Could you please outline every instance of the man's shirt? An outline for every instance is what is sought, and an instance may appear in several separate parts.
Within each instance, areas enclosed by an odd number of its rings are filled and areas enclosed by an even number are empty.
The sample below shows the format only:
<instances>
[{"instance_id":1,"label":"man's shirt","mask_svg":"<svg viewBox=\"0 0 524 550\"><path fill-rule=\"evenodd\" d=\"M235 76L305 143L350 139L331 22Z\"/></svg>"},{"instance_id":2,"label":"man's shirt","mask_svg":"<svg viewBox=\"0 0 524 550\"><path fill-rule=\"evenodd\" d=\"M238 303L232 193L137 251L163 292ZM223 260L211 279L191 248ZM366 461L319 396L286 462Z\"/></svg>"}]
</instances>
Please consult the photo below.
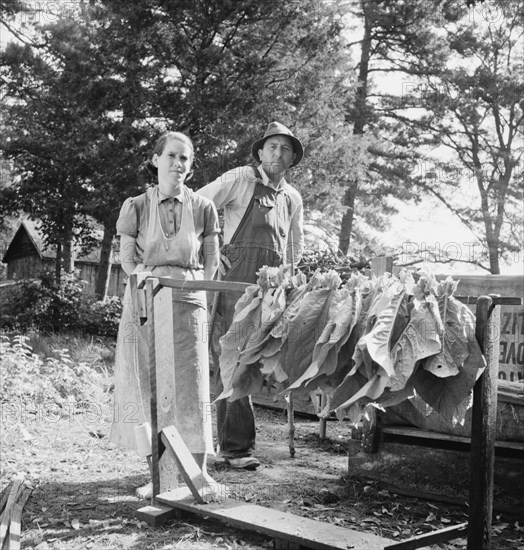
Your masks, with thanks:
<instances>
[{"instance_id":1,"label":"man's shirt","mask_svg":"<svg viewBox=\"0 0 524 550\"><path fill-rule=\"evenodd\" d=\"M224 216L223 238L224 244L228 244L241 221L252 198L258 181L256 177L252 166L242 166L229 171L223 174L215 180L197 191L197 193L211 199L219 210L223 208ZM284 193L291 199L290 226L287 233L287 241L286 245L287 255L286 261L290 263L293 257L296 266L301 257L304 244L303 221L303 205L301 196L298 191L282 179L276 189L280 192ZM270 180L260 165L257 169L260 174L263 185L272 186ZM292 238L292 247L291 245L290 234Z\"/></svg>"}]
</instances>

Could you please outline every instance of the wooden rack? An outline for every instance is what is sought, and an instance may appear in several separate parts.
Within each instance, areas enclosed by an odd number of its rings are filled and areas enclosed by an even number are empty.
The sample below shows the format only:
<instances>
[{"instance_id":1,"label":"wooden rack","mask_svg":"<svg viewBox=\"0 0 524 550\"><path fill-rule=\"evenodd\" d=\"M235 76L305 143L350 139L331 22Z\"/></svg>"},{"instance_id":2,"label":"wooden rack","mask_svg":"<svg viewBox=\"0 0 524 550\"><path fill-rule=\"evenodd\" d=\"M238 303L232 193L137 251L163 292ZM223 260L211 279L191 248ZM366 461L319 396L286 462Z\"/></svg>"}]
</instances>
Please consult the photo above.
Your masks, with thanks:
<instances>
[{"instance_id":1,"label":"wooden rack","mask_svg":"<svg viewBox=\"0 0 524 550\"><path fill-rule=\"evenodd\" d=\"M169 346L169 330L163 327L163 340L160 348L156 339L158 309L170 314L172 289L199 291L242 292L250 285L243 283L214 281L186 282L168 278L146 278L145 287L138 288L136 277L132 275L130 285L140 324L148 323L149 356L148 360L151 377L152 468L154 504L139 510L139 516L154 525L184 510L204 517L211 516L234 526L265 533L274 537L279 548L300 547L325 550L347 548L349 544L360 549L408 550L468 535L468 550L490 550L494 476L495 425L497 405L498 354L501 304L521 304L521 298L482 296L467 301L475 300L477 308L475 333L487 362L486 369L476 382L474 389L473 416L471 438L471 466L468 523L447 528L400 542L394 542L379 537L324 524L289 514L272 511L266 508L232 501L223 495L219 502L205 504L201 491L212 489L200 480L201 473L175 430L161 405L161 394L172 389L158 365L164 360L174 360L173 356L162 357ZM181 469L189 489L173 487L173 470ZM366 431L364 445L374 446L375 431L373 421ZM277 528L268 528L272 521Z\"/></svg>"},{"instance_id":2,"label":"wooden rack","mask_svg":"<svg viewBox=\"0 0 524 550\"><path fill-rule=\"evenodd\" d=\"M200 291L244 291L249 284L216 281L186 282L168 278L147 278L143 287L138 289L136 276L132 276L130 283L135 309L138 313L138 323L148 325L149 364L151 387L151 407L153 503L138 510L138 516L153 526L159 525L168 519L188 513L204 518L211 517L237 528L251 530L273 537L278 550L310 549L315 550L340 550L351 548L362 550L383 550L392 541L372 534L352 530L229 498L226 486L210 482L204 478L200 469L174 426L168 425L170 420L163 395L172 394L173 386L169 376L161 366L167 361L173 361L172 342L169 338L171 307L171 293L173 289ZM177 472L181 473L188 487L178 487L176 483ZM158 331L162 332L162 339L158 339Z\"/></svg>"}]
</instances>

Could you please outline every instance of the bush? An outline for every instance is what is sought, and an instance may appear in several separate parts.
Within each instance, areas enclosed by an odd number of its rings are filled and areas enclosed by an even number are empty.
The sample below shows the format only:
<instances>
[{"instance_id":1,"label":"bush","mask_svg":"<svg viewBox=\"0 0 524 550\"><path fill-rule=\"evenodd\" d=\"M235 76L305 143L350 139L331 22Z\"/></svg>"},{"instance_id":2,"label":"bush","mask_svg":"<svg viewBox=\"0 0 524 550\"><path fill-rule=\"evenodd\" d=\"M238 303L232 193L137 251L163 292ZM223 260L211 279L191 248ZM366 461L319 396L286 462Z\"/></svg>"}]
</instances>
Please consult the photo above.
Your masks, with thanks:
<instances>
[{"instance_id":1,"label":"bush","mask_svg":"<svg viewBox=\"0 0 524 550\"><path fill-rule=\"evenodd\" d=\"M122 302L118 297L114 296L104 301L91 301L90 306L84 313L84 317L82 321L82 329L89 334L101 336L107 336L116 337L118 330L119 323L122 311Z\"/></svg>"},{"instance_id":2,"label":"bush","mask_svg":"<svg viewBox=\"0 0 524 550\"><path fill-rule=\"evenodd\" d=\"M57 357L48 357L44 359L35 354L27 342L27 337L18 335L11 338L4 334L0 334L0 370L3 374L0 378L0 393L3 402L20 403L30 403L35 405L53 403L59 405L73 402L83 403L90 402L94 400L98 403L106 400L109 384L109 374L107 370L85 362L74 362L71 358L67 349L53 350Z\"/></svg>"},{"instance_id":3,"label":"bush","mask_svg":"<svg viewBox=\"0 0 524 550\"><path fill-rule=\"evenodd\" d=\"M95 335L116 337L122 306L120 299L116 297L102 302L85 293L85 282L79 279L76 274L68 274L63 276L61 284L57 285L49 274L42 274L40 281L31 281L23 282L20 286L13 290L3 305L0 317L0 327L23 332L32 329L48 333L55 332L84 332Z\"/></svg>"}]
</instances>

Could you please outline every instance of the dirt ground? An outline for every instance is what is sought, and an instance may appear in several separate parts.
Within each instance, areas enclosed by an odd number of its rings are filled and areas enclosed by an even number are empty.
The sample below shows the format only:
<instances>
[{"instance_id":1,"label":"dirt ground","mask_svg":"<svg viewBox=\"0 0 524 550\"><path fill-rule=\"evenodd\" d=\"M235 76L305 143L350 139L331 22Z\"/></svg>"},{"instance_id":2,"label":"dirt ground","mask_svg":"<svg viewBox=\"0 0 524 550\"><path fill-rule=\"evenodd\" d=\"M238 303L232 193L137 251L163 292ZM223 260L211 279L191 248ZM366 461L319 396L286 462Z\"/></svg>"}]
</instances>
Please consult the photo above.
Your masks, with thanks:
<instances>
[{"instance_id":1,"label":"dirt ground","mask_svg":"<svg viewBox=\"0 0 524 550\"><path fill-rule=\"evenodd\" d=\"M153 529L136 518L136 510L146 503L135 496L135 488L148 481L148 466L133 454L123 453L108 442L109 416L95 407L57 411L53 408L14 409L6 407L2 412L1 437L1 488L17 475L22 475L35 487L23 513L22 547L28 549L157 549L161 550L265 549L274 547L272 540L262 535L233 529L214 521L191 519L172 521L160 528ZM461 457L444 460L438 452L425 449L416 451L390 445L374 458L351 449L348 461L348 423L328 422L327 440L318 439L318 422L304 417L296 417L295 457L291 459L288 447L286 418L283 412L256 407L257 427L257 455L263 465L255 472L234 471L211 459L209 472L218 481L228 485L232 497L353 529L372 533L394 540L399 540L466 521L468 476L467 461ZM524 550L524 489L510 480L503 486L498 485L495 499L494 548L501 550ZM465 538L432 548L459 549L467 547ZM425 500L408 495L415 492L430 493Z\"/></svg>"}]
</instances>

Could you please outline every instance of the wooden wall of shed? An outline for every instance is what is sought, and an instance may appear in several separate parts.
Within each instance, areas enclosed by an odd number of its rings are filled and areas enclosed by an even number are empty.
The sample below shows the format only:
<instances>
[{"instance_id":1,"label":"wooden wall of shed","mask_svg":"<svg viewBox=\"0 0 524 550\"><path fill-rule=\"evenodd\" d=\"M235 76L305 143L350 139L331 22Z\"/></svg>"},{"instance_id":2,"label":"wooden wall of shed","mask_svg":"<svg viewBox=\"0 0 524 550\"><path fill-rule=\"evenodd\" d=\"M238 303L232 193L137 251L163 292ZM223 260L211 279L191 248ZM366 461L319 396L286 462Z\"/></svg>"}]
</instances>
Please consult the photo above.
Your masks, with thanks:
<instances>
[{"instance_id":1,"label":"wooden wall of shed","mask_svg":"<svg viewBox=\"0 0 524 550\"><path fill-rule=\"evenodd\" d=\"M27 256L12 259L7 266L7 279L28 279L37 278L44 269L53 269L53 260L47 259L43 260L37 255ZM120 265L112 265L107 297L116 296L123 298L127 276ZM79 272L80 278L88 283L86 287L86 292L90 294L94 294L96 274L98 268L97 264L76 262L75 267Z\"/></svg>"},{"instance_id":2,"label":"wooden wall of shed","mask_svg":"<svg viewBox=\"0 0 524 550\"><path fill-rule=\"evenodd\" d=\"M499 368L499 378L508 381L515 381L524 380L524 305L518 306L501 306L500 345ZM482 295L497 294L504 297L519 297L524 299L524 277L520 276L496 275L453 275L453 280L459 280L456 295L477 297ZM444 279L447 275L437 275L438 280ZM471 306L472 311L475 312L475 306Z\"/></svg>"},{"instance_id":3,"label":"wooden wall of shed","mask_svg":"<svg viewBox=\"0 0 524 550\"><path fill-rule=\"evenodd\" d=\"M7 279L28 279L37 277L46 268L51 267L51 261L42 260L38 254L17 257L10 260L7 265Z\"/></svg>"},{"instance_id":4,"label":"wooden wall of shed","mask_svg":"<svg viewBox=\"0 0 524 550\"><path fill-rule=\"evenodd\" d=\"M112 265L110 278L107 295L108 297L117 296L122 298L124 294L126 281L127 281L127 276L120 265ZM93 294L95 288L96 274L99 266L95 264L81 264L77 261L76 267L80 272L80 278L88 283L86 289L89 294Z\"/></svg>"}]
</instances>

